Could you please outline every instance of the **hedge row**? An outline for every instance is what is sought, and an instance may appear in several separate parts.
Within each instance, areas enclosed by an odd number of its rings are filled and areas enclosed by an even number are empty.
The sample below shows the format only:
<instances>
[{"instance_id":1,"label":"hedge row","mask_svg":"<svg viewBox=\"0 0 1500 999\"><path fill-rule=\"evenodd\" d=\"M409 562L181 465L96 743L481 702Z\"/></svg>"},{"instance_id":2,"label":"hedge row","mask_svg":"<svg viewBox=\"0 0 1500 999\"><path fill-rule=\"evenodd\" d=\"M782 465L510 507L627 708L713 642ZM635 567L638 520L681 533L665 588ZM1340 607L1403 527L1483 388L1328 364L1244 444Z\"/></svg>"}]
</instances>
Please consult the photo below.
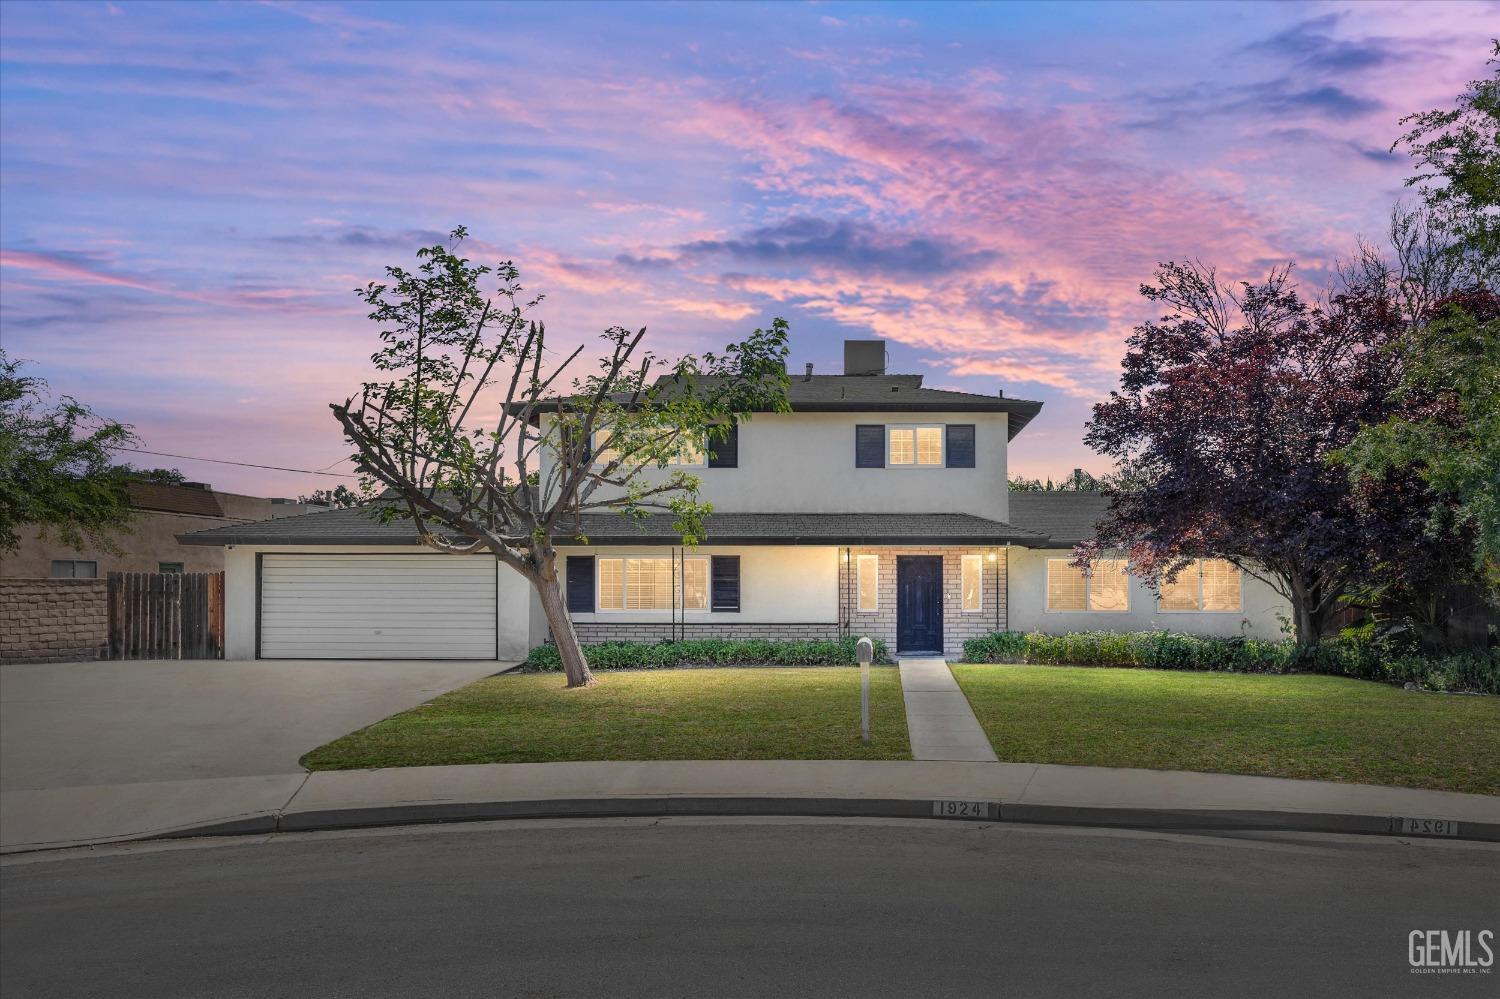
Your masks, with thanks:
<instances>
[{"instance_id":1,"label":"hedge row","mask_svg":"<svg viewBox=\"0 0 1500 999\"><path fill-rule=\"evenodd\" d=\"M1410 682L1428 690L1500 693L1500 650L1474 651L1440 658L1428 657L1387 640L1331 639L1308 649L1288 641L1272 642L1239 638L1212 638L1165 632L1081 632L1059 635L1013 632L999 632L964 642L964 659L971 662L1055 664L1270 673L1309 672L1404 684Z\"/></svg>"},{"instance_id":2,"label":"hedge row","mask_svg":"<svg viewBox=\"0 0 1500 999\"><path fill-rule=\"evenodd\" d=\"M737 665L754 666L805 666L856 665L856 638L851 637L835 640L781 641L762 639L739 640L697 639L654 643L615 641L581 646L592 670L645 669L689 666ZM549 643L532 648L523 665L527 670L542 672L561 670L561 663L556 645ZM885 642L874 641L875 662L888 662Z\"/></svg>"}]
</instances>

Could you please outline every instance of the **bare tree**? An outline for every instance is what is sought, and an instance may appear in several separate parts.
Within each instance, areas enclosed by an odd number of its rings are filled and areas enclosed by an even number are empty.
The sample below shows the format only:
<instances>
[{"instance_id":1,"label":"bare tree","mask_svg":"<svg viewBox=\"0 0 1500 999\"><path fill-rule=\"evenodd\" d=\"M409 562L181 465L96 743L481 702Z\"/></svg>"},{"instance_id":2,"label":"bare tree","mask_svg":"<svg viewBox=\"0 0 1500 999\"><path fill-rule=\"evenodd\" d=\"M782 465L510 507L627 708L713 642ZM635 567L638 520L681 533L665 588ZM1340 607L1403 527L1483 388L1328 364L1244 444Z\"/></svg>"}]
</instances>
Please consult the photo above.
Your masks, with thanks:
<instances>
[{"instance_id":1,"label":"bare tree","mask_svg":"<svg viewBox=\"0 0 1500 999\"><path fill-rule=\"evenodd\" d=\"M384 343L371 360L387 379L367 382L358 396L330 406L351 443L358 472L386 487L385 502L374 505L376 517L412 520L423 545L455 555L490 551L535 587L571 687L594 682L567 611L558 576L556 538L584 539L584 514L610 512L638 519L654 512L671 514L685 545L700 542L711 506L699 499L697 477L671 465L724 439L733 423L760 411L787 411L787 324L780 318L723 351L665 361L641 347L646 331L614 327L602 333L603 354L595 371L575 378L568 374L585 350L581 343L559 360L549 349L545 325L526 318L541 298L525 299L517 268L508 260L493 268L474 265L456 253L467 232L460 226L449 244L420 249L416 271L388 267L387 280L359 290Z\"/></svg>"}]
</instances>

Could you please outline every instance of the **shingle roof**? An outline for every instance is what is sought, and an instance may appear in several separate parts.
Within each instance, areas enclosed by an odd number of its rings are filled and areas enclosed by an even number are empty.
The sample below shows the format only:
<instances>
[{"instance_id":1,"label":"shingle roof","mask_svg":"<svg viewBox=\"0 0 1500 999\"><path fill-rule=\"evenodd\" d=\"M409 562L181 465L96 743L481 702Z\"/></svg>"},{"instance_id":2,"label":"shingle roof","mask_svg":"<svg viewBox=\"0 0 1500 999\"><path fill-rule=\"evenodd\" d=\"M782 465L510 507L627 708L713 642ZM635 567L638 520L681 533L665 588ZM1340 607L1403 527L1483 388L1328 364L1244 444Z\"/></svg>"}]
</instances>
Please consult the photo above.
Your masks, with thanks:
<instances>
[{"instance_id":1,"label":"shingle roof","mask_svg":"<svg viewBox=\"0 0 1500 999\"><path fill-rule=\"evenodd\" d=\"M136 481L126 483L127 494L131 505L135 509L180 513L200 516L221 517L225 516L223 508L214 493L208 490L185 486Z\"/></svg>"},{"instance_id":2,"label":"shingle roof","mask_svg":"<svg viewBox=\"0 0 1500 999\"><path fill-rule=\"evenodd\" d=\"M1046 547L1062 548L1072 546L1093 537L1096 525L1109 507L1109 500L1100 492L1080 491L1012 491L1009 495L1009 514L1011 523L1030 531L1050 537Z\"/></svg>"},{"instance_id":3,"label":"shingle roof","mask_svg":"<svg viewBox=\"0 0 1500 999\"><path fill-rule=\"evenodd\" d=\"M1041 402L990 395L922 387L923 375L815 375L810 378L793 376L787 397L794 412L1004 412L1009 414L1009 437L1013 438L1042 408ZM555 411L557 400L548 400L537 406L540 412ZM672 376L663 376L656 385L666 386Z\"/></svg>"},{"instance_id":4,"label":"shingle roof","mask_svg":"<svg viewBox=\"0 0 1500 999\"><path fill-rule=\"evenodd\" d=\"M717 513L707 517L705 544L1019 544L1041 545L1046 538L1008 524L965 514L810 513ZM383 524L371 517L367 506L218 528L178 536L181 543L200 545L402 545L419 543L411 522L404 519ZM581 527L590 544L676 544L682 536L672 530L672 515L656 513L636 522L613 513L585 515ZM559 532L558 545L579 544Z\"/></svg>"}]
</instances>

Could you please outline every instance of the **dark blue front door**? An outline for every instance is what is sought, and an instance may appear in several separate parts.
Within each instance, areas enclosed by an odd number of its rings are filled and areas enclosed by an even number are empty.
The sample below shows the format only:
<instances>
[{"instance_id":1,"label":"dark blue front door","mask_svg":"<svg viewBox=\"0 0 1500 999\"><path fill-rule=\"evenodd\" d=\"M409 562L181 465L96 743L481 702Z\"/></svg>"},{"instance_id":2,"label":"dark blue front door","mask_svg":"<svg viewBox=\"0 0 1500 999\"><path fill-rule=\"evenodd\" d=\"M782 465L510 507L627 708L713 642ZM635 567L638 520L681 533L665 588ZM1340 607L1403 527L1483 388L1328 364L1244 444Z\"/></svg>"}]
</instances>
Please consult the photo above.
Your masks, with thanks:
<instances>
[{"instance_id":1,"label":"dark blue front door","mask_svg":"<svg viewBox=\"0 0 1500 999\"><path fill-rule=\"evenodd\" d=\"M942 558L938 556L899 556L897 562L897 653L941 652L943 647Z\"/></svg>"}]
</instances>

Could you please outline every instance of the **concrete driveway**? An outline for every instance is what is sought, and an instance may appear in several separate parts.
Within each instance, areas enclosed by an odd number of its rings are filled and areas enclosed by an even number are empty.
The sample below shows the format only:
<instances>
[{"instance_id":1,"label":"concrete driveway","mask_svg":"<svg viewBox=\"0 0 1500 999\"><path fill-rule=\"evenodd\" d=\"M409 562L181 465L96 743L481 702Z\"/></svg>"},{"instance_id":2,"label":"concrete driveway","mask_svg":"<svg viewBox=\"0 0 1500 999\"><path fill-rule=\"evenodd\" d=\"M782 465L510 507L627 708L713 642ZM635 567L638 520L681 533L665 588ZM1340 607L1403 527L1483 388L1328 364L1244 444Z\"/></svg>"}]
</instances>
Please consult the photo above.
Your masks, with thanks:
<instances>
[{"instance_id":1,"label":"concrete driveway","mask_svg":"<svg viewBox=\"0 0 1500 999\"><path fill-rule=\"evenodd\" d=\"M325 742L509 666L499 662L369 661L203 661L199 660L19 665L0 666L0 789L6 791L301 772L299 756Z\"/></svg>"},{"instance_id":2,"label":"concrete driveway","mask_svg":"<svg viewBox=\"0 0 1500 999\"><path fill-rule=\"evenodd\" d=\"M216 822L230 832L249 818L281 809L307 778L299 756L323 743L514 664L497 662L265 661L140 661L0 666L0 852L127 839Z\"/></svg>"}]
</instances>

